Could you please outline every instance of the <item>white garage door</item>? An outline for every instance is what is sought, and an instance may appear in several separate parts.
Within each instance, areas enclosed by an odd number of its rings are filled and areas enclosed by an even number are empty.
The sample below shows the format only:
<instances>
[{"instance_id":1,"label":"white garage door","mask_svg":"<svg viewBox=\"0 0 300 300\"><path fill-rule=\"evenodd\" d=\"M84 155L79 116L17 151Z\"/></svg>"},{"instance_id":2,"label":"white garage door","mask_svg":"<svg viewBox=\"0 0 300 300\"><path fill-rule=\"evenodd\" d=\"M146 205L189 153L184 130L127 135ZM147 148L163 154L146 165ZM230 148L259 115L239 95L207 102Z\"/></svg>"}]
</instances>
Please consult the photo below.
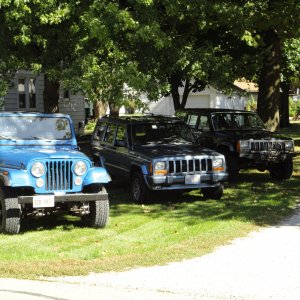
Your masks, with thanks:
<instances>
[{"instance_id":1,"label":"white garage door","mask_svg":"<svg viewBox=\"0 0 300 300\"><path fill-rule=\"evenodd\" d=\"M210 95L196 95L194 96L189 96L188 99L186 106L186 108L210 108Z\"/></svg>"}]
</instances>

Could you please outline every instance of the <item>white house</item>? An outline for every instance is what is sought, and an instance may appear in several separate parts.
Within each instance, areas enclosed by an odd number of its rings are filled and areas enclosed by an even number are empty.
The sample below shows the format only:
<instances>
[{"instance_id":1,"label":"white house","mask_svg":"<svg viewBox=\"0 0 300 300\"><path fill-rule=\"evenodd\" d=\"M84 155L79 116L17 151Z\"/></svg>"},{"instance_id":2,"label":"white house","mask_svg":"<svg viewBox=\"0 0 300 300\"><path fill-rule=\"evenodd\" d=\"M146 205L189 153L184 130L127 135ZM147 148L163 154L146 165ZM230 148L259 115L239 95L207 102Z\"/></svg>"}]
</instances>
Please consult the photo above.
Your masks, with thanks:
<instances>
[{"instance_id":1,"label":"white house","mask_svg":"<svg viewBox=\"0 0 300 300\"><path fill-rule=\"evenodd\" d=\"M34 74L28 71L21 70L16 73L13 79L12 83L6 95L3 99L3 105L2 109L8 111L34 111L43 112L45 111L44 102L44 91L45 83L43 74L39 75ZM69 91L61 89L59 90L58 111L61 113L69 114L72 118L74 125L76 131L80 131L82 125L85 119L85 97L79 94L73 94Z\"/></svg>"},{"instance_id":2,"label":"white house","mask_svg":"<svg viewBox=\"0 0 300 300\"><path fill-rule=\"evenodd\" d=\"M2 105L2 110L13 111L45 111L43 93L44 95L45 82L43 74L37 76L31 72L19 70L16 74L6 96L4 98L4 105ZM223 108L244 109L246 105L247 99L245 93L257 95L258 90L257 86L245 81L240 82L235 82L235 91L232 96L227 96L223 93L208 85L203 91L189 94L186 108ZM68 114L72 117L76 132L83 130L82 126L86 117L86 110L89 105L83 95L66 90L59 89L58 112ZM148 105L148 112L156 114L173 115L174 111L173 100L171 96L162 98L155 102L151 102L144 96L141 100ZM125 109L121 108L120 113L125 113ZM180 89L180 94L182 97L183 89Z\"/></svg>"},{"instance_id":3,"label":"white house","mask_svg":"<svg viewBox=\"0 0 300 300\"><path fill-rule=\"evenodd\" d=\"M213 87L208 85L204 90L200 92L190 93L185 108L220 108L241 109L245 109L250 94L256 98L258 92L258 88L255 84L245 81L234 81L234 91L232 95L228 96ZM148 111L155 114L173 115L175 111L174 109L173 100L170 94L170 96L162 98L157 101L153 102L148 101L146 97L142 100L148 105ZM183 91L183 87L179 91L180 96L182 97Z\"/></svg>"}]
</instances>

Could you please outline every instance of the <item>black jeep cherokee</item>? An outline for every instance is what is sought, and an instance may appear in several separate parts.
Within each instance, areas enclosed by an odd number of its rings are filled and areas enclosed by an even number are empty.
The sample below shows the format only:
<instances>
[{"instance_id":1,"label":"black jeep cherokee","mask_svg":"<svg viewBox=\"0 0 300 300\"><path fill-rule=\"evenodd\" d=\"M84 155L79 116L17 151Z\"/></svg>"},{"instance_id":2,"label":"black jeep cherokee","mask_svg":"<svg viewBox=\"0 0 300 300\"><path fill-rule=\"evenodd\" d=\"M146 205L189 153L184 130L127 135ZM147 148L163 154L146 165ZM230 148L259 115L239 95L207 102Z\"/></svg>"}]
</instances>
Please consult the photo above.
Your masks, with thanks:
<instances>
[{"instance_id":1,"label":"black jeep cherokee","mask_svg":"<svg viewBox=\"0 0 300 300\"><path fill-rule=\"evenodd\" d=\"M261 171L269 170L271 177L277 179L289 179L292 175L293 169L294 143L292 139L269 131L267 131L262 121L256 113L242 110L218 109L184 109L186 110L176 111L176 115L184 119L185 123L193 128L200 144L215 150L225 155L230 180L235 180L240 169L255 168Z\"/></svg>"},{"instance_id":2,"label":"black jeep cherokee","mask_svg":"<svg viewBox=\"0 0 300 300\"><path fill-rule=\"evenodd\" d=\"M95 163L106 167L112 177L121 180L127 180L131 182L131 190L133 198L136 202L146 202L150 200L152 191L182 189L201 189L205 198L221 199L223 192L223 181L227 179L225 157L221 154L206 148L202 148L196 143L191 129L181 120L177 118L150 115L142 116L104 117L98 120L92 138L92 152Z\"/></svg>"}]
</instances>

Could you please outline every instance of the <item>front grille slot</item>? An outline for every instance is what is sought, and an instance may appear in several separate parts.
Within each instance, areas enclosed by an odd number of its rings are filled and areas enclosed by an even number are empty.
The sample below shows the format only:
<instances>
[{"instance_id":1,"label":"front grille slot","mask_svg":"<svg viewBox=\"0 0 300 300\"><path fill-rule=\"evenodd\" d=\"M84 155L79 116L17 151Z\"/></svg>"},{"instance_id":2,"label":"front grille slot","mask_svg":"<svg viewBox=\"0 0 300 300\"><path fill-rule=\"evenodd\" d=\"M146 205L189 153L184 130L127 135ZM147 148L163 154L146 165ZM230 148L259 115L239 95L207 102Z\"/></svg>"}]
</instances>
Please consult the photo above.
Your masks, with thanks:
<instances>
[{"instance_id":1,"label":"front grille slot","mask_svg":"<svg viewBox=\"0 0 300 300\"><path fill-rule=\"evenodd\" d=\"M285 142L283 141L251 141L250 144L250 150L255 152L264 151L284 151L285 149Z\"/></svg>"},{"instance_id":2,"label":"front grille slot","mask_svg":"<svg viewBox=\"0 0 300 300\"><path fill-rule=\"evenodd\" d=\"M49 191L71 191L73 187L72 161L64 160L52 160L47 162L46 161L46 166L47 170L46 175L46 190Z\"/></svg>"},{"instance_id":3,"label":"front grille slot","mask_svg":"<svg viewBox=\"0 0 300 300\"><path fill-rule=\"evenodd\" d=\"M212 171L212 159L208 158L196 158L192 159L182 159L170 160L168 163L168 173L171 174L192 173L196 173L207 172Z\"/></svg>"}]
</instances>

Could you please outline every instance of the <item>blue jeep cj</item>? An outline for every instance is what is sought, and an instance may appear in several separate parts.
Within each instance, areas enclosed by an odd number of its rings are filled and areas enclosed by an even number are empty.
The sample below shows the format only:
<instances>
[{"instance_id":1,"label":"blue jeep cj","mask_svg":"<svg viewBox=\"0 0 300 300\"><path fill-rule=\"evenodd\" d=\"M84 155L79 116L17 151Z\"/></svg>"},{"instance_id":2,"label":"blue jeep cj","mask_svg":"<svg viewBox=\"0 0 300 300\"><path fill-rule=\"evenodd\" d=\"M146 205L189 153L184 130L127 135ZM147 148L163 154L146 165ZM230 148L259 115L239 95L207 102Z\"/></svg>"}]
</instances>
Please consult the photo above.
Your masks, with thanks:
<instances>
[{"instance_id":1,"label":"blue jeep cj","mask_svg":"<svg viewBox=\"0 0 300 300\"><path fill-rule=\"evenodd\" d=\"M104 227L107 223L109 211L109 204L108 195L103 185L110 181L110 177L105 168L99 167L94 167L89 158L78 150L74 129L70 117L62 114L56 114L0 112L0 232L14 234L19 232L22 218L33 216L42 216L60 210L79 215L84 225L99 228Z\"/></svg>"}]
</instances>

